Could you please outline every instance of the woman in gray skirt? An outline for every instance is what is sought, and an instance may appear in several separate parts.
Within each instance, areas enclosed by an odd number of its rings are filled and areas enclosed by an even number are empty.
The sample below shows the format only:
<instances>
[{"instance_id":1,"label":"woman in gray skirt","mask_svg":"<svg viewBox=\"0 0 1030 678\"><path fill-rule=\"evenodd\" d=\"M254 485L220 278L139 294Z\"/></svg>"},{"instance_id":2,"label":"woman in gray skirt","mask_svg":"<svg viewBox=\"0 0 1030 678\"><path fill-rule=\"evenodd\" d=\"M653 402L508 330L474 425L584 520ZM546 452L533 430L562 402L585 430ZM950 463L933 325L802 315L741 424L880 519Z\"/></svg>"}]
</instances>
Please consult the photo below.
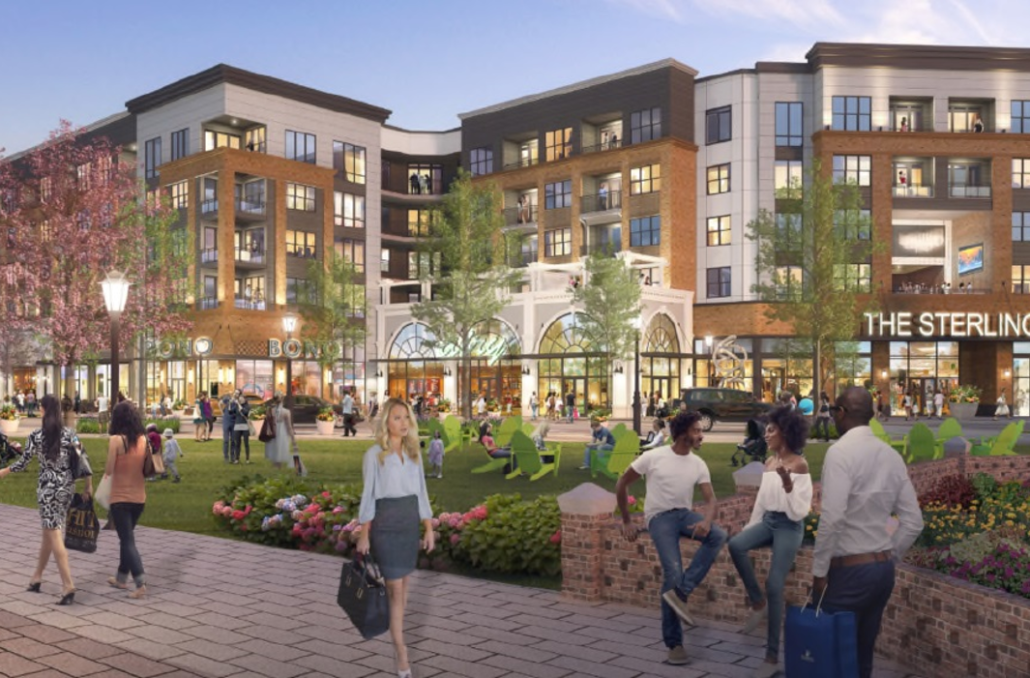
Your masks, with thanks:
<instances>
[{"instance_id":1,"label":"woman in gray skirt","mask_svg":"<svg viewBox=\"0 0 1030 678\"><path fill-rule=\"evenodd\" d=\"M390 630L396 653L398 678L408 678L412 676L403 634L403 619L407 601L409 575L415 568L420 545L428 553L433 551L435 544L431 513L419 443L417 423L410 405L396 398L390 398L382 407L383 416L377 420L375 435L376 444L365 453L363 464L364 487L358 517L360 524L357 552L365 555L371 550L385 580L390 605ZM419 521L424 525L424 536L420 542Z\"/></svg>"}]
</instances>

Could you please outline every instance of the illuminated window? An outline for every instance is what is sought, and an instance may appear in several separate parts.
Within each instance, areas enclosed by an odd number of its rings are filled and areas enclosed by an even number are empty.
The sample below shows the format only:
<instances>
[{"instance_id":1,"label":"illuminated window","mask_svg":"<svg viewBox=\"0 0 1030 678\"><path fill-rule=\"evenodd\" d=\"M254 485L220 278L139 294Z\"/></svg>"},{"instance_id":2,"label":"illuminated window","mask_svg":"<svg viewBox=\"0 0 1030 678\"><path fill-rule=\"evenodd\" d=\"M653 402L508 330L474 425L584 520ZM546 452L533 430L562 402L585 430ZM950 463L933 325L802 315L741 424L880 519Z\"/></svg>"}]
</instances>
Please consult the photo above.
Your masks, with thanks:
<instances>
[{"instance_id":1,"label":"illuminated window","mask_svg":"<svg viewBox=\"0 0 1030 678\"><path fill-rule=\"evenodd\" d=\"M548 162L562 159L568 157L572 154L572 145L571 141L572 131L572 127L545 132L545 147L546 159Z\"/></svg>"},{"instance_id":2,"label":"illuminated window","mask_svg":"<svg viewBox=\"0 0 1030 678\"><path fill-rule=\"evenodd\" d=\"M188 193L189 181L183 181L170 185L171 207L177 209L183 209L188 208Z\"/></svg>"},{"instance_id":3,"label":"illuminated window","mask_svg":"<svg viewBox=\"0 0 1030 678\"><path fill-rule=\"evenodd\" d=\"M286 183L286 203L287 209L310 212L315 212L316 190L314 187L291 183Z\"/></svg>"},{"instance_id":4,"label":"illuminated window","mask_svg":"<svg viewBox=\"0 0 1030 678\"><path fill-rule=\"evenodd\" d=\"M545 245L544 250L544 256L551 257L571 255L572 247L572 234L571 229L558 229L544 232Z\"/></svg>"},{"instance_id":5,"label":"illuminated window","mask_svg":"<svg viewBox=\"0 0 1030 678\"><path fill-rule=\"evenodd\" d=\"M316 258L316 234L308 232L292 230L286 230L286 255L291 256L305 258Z\"/></svg>"},{"instance_id":6,"label":"illuminated window","mask_svg":"<svg viewBox=\"0 0 1030 678\"><path fill-rule=\"evenodd\" d=\"M333 141L333 167L337 174L350 183L361 184L366 184L366 148L348 143Z\"/></svg>"},{"instance_id":7,"label":"illuminated window","mask_svg":"<svg viewBox=\"0 0 1030 678\"><path fill-rule=\"evenodd\" d=\"M357 195L336 191L334 191L334 225L349 228L364 228L366 215L365 206L365 196Z\"/></svg>"},{"instance_id":8,"label":"illuminated window","mask_svg":"<svg viewBox=\"0 0 1030 678\"><path fill-rule=\"evenodd\" d=\"M707 195L713 195L730 192L730 164L720 164L722 165L711 166L707 168Z\"/></svg>"},{"instance_id":9,"label":"illuminated window","mask_svg":"<svg viewBox=\"0 0 1030 678\"><path fill-rule=\"evenodd\" d=\"M630 181L631 195L645 194L661 190L661 167L657 164L644 166L635 168L631 168L630 177Z\"/></svg>"},{"instance_id":10,"label":"illuminated window","mask_svg":"<svg viewBox=\"0 0 1030 678\"><path fill-rule=\"evenodd\" d=\"M208 151L223 147L227 147L237 149L241 148L241 137L238 135L210 130L205 130L204 139L205 139L204 150Z\"/></svg>"},{"instance_id":11,"label":"illuminated window","mask_svg":"<svg viewBox=\"0 0 1030 678\"><path fill-rule=\"evenodd\" d=\"M723 216L709 217L707 220L707 246L716 246L729 245L731 242L731 219L729 215Z\"/></svg>"}]
</instances>

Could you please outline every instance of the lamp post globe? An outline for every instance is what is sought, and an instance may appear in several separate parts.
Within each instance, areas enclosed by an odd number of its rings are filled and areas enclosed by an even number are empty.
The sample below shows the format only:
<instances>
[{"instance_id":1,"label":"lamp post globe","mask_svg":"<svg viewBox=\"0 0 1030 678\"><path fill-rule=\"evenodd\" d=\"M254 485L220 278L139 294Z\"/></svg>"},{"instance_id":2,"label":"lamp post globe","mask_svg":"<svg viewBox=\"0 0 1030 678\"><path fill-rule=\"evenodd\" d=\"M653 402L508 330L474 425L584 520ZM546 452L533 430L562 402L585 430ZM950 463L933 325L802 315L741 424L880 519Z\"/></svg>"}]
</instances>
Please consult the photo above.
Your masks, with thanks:
<instances>
[{"instance_id":1,"label":"lamp post globe","mask_svg":"<svg viewBox=\"0 0 1030 678\"><path fill-rule=\"evenodd\" d=\"M284 398L284 406L287 410L291 410L293 403L292 370L292 357L287 354L284 343L284 356L286 360L286 388ZM292 339L292 335L297 326L297 316L288 312L282 316L282 321L283 329L286 334L287 342Z\"/></svg>"},{"instance_id":2,"label":"lamp post globe","mask_svg":"<svg viewBox=\"0 0 1030 678\"><path fill-rule=\"evenodd\" d=\"M100 282L106 308L109 314L111 329L111 385L109 402L112 409L116 406L120 387L119 332L120 326L120 315L124 311L131 283L123 272L116 270L111 270L106 276L104 280Z\"/></svg>"}]
</instances>

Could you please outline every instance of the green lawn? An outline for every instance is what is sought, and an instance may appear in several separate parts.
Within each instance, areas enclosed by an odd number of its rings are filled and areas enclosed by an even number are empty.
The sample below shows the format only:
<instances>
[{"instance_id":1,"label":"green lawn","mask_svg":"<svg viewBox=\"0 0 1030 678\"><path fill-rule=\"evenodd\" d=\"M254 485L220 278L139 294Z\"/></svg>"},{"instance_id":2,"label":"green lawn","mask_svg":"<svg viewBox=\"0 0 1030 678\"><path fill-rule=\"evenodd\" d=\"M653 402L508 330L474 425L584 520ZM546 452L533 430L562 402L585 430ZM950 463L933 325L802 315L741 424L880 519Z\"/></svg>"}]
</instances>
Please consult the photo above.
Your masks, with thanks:
<instances>
[{"instance_id":1,"label":"green lawn","mask_svg":"<svg viewBox=\"0 0 1030 678\"><path fill-rule=\"evenodd\" d=\"M229 466L222 461L221 441L198 443L186 438L179 441L186 456L178 462L183 481L179 484L163 481L148 484L148 502L141 523L147 526L221 536L211 517L210 508L219 489L245 475L273 475L273 469L263 458L263 444L252 445L253 465ZM565 443L559 477L549 475L533 483L523 478L507 480L499 473L471 475L470 470L488 460L478 443L467 450L449 454L445 459L443 479L428 479L430 494L442 511L466 511L491 494L518 491L526 499L545 494L560 494L590 480L589 472L576 470L582 460L583 444ZM301 440L300 446L311 484L361 483L361 459L370 442L337 439L330 441ZM735 445L714 443L704 445L701 455L709 465L716 494L721 497L733 494L734 488L729 461ZM34 508L38 467L33 462L26 473L12 475L0 482L0 502ZM106 456L105 441L100 439L84 439L94 470L100 473ZM818 478L826 445L813 444L806 451L813 472ZM614 482L600 475L593 482L613 492ZM645 484L641 481L631 489L633 494L643 497Z\"/></svg>"}]
</instances>

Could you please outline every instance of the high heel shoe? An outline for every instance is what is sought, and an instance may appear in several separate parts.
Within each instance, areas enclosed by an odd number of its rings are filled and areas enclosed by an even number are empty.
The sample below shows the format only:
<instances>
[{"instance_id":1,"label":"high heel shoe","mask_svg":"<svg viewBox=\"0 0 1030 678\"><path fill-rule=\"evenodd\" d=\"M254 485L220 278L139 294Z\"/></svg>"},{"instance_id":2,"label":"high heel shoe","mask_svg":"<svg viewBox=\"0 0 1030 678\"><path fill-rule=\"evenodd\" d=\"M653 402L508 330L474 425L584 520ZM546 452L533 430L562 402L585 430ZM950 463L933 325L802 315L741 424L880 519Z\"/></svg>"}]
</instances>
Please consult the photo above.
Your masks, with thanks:
<instances>
[{"instance_id":1,"label":"high heel shoe","mask_svg":"<svg viewBox=\"0 0 1030 678\"><path fill-rule=\"evenodd\" d=\"M76 591L75 588L69 592L64 593L62 597L57 604L63 606L71 605L74 603L74 599Z\"/></svg>"},{"instance_id":2,"label":"high heel shoe","mask_svg":"<svg viewBox=\"0 0 1030 678\"><path fill-rule=\"evenodd\" d=\"M38 593L41 592L41 580L36 582L30 582L26 591Z\"/></svg>"}]
</instances>

